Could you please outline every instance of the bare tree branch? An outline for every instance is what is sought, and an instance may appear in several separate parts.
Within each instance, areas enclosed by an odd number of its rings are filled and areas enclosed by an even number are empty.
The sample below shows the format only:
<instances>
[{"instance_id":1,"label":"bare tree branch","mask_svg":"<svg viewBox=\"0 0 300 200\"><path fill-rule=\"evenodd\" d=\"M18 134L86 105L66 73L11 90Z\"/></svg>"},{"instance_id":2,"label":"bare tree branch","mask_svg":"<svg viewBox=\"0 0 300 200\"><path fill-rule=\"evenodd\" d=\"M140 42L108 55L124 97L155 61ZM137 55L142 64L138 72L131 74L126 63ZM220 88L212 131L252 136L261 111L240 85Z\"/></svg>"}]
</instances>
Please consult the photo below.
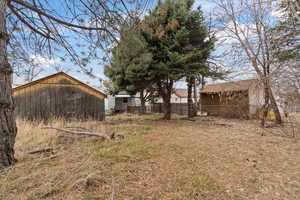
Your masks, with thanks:
<instances>
[{"instance_id":1,"label":"bare tree branch","mask_svg":"<svg viewBox=\"0 0 300 200\"><path fill-rule=\"evenodd\" d=\"M36 12L41 15L46 17L60 24L70 27L72 27L84 30L98 30L107 31L107 29L106 28L96 27L88 27L75 24L64 21L54 17L46 13L32 5L31 5L28 3L21 0L11 0L11 2L14 2L19 4L31 10Z\"/></svg>"}]
</instances>

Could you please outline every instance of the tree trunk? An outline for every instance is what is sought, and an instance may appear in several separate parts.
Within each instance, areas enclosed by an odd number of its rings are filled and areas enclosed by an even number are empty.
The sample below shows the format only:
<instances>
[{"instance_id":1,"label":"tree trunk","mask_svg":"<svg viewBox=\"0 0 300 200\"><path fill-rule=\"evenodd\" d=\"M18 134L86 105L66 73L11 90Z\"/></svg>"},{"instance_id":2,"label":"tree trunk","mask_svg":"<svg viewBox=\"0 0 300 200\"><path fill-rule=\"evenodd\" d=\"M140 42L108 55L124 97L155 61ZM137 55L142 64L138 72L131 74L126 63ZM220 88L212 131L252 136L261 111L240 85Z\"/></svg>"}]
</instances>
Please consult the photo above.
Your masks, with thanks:
<instances>
[{"instance_id":1,"label":"tree trunk","mask_svg":"<svg viewBox=\"0 0 300 200\"><path fill-rule=\"evenodd\" d=\"M162 83L158 83L158 87L161 97L162 95L163 101L164 111L164 115L163 119L168 120L172 119L171 118L171 97L173 85L173 81L171 80L168 81L162 85Z\"/></svg>"},{"instance_id":2,"label":"tree trunk","mask_svg":"<svg viewBox=\"0 0 300 200\"><path fill-rule=\"evenodd\" d=\"M282 120L279 109L278 110L278 106L274 97L271 87L269 85L269 93L270 103L275 115L275 120L276 124L281 124L282 122Z\"/></svg>"},{"instance_id":3,"label":"tree trunk","mask_svg":"<svg viewBox=\"0 0 300 200\"><path fill-rule=\"evenodd\" d=\"M14 108L12 96L12 69L8 62L7 55L7 44L9 37L7 33L6 24L6 16L7 0L1 0L0 5L0 168L8 167L16 162L14 155L14 149L15 139L17 131L15 119L14 114Z\"/></svg>"},{"instance_id":4,"label":"tree trunk","mask_svg":"<svg viewBox=\"0 0 300 200\"><path fill-rule=\"evenodd\" d=\"M141 105L140 114L145 114L146 112L145 99L144 94L144 90L141 90L140 93L140 99Z\"/></svg>"},{"instance_id":5,"label":"tree trunk","mask_svg":"<svg viewBox=\"0 0 300 200\"><path fill-rule=\"evenodd\" d=\"M263 115L261 121L261 126L265 127L265 121L267 117L268 113L270 109L271 108L272 108L275 115L275 123L277 124L281 124L282 122L281 116L275 99L269 82L270 81L266 80L264 82L264 93L265 101L262 112L263 112Z\"/></svg>"},{"instance_id":6,"label":"tree trunk","mask_svg":"<svg viewBox=\"0 0 300 200\"><path fill-rule=\"evenodd\" d=\"M163 98L164 102L164 115L163 119L167 120L171 120L171 99L169 98Z\"/></svg>"},{"instance_id":7,"label":"tree trunk","mask_svg":"<svg viewBox=\"0 0 300 200\"><path fill-rule=\"evenodd\" d=\"M262 112L261 125L263 128L265 125L265 121L267 117L269 110L269 98L270 100L269 94L269 90L267 80L264 80L264 104L262 108Z\"/></svg>"},{"instance_id":8,"label":"tree trunk","mask_svg":"<svg viewBox=\"0 0 300 200\"><path fill-rule=\"evenodd\" d=\"M193 106L192 93L193 84L192 83L192 78L187 78L188 95L187 99L188 101L188 118L190 118L194 117L194 110Z\"/></svg>"},{"instance_id":9,"label":"tree trunk","mask_svg":"<svg viewBox=\"0 0 300 200\"><path fill-rule=\"evenodd\" d=\"M193 78L193 90L194 104L194 111L195 117L197 114L198 109L199 111L199 107L197 101L198 103L197 93L197 89L196 78Z\"/></svg>"},{"instance_id":10,"label":"tree trunk","mask_svg":"<svg viewBox=\"0 0 300 200\"><path fill-rule=\"evenodd\" d=\"M201 89L199 91L199 98L197 103L198 105L198 109L201 113L202 111L202 104L201 99L202 101L201 96L201 92L205 85L205 82L204 77L205 76L201 75L197 78L199 78L199 84L201 84Z\"/></svg>"}]
</instances>

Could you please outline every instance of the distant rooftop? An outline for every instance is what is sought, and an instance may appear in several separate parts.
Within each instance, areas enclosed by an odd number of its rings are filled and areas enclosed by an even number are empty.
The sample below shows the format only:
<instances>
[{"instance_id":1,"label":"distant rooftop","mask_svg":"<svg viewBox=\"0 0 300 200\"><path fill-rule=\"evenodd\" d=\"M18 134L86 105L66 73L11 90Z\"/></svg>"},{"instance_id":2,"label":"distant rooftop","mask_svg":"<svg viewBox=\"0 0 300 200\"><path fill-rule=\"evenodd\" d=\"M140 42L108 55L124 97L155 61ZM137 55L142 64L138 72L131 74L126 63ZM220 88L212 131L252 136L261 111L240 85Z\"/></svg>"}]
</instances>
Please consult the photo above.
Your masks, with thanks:
<instances>
[{"instance_id":1,"label":"distant rooftop","mask_svg":"<svg viewBox=\"0 0 300 200\"><path fill-rule=\"evenodd\" d=\"M178 97L185 98L188 96L188 90L186 89L180 88L176 88L175 87L174 92Z\"/></svg>"}]
</instances>

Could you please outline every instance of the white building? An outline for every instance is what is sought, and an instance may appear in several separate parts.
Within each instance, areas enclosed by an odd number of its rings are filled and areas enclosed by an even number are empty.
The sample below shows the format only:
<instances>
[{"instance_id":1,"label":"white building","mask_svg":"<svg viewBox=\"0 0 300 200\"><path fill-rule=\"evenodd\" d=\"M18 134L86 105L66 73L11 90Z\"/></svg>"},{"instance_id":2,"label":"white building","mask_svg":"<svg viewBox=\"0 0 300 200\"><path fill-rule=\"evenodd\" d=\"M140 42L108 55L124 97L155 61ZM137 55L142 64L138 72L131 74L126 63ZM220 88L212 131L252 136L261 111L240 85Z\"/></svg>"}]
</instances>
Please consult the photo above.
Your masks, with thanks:
<instances>
[{"instance_id":1,"label":"white building","mask_svg":"<svg viewBox=\"0 0 300 200\"><path fill-rule=\"evenodd\" d=\"M189 101L187 100L188 94L188 90L183 88L175 88L171 96L171 103L180 103L185 104ZM154 99L155 103L163 103L163 101L162 97L158 97ZM197 102L199 99L199 93L197 90ZM192 97L194 101L194 97L192 92Z\"/></svg>"},{"instance_id":2,"label":"white building","mask_svg":"<svg viewBox=\"0 0 300 200\"><path fill-rule=\"evenodd\" d=\"M108 95L108 96L105 103L105 111L108 115L109 114L113 112L122 112L126 111L128 106L140 106L140 100L138 94L134 95L129 95L126 91L122 91L115 95Z\"/></svg>"}]
</instances>

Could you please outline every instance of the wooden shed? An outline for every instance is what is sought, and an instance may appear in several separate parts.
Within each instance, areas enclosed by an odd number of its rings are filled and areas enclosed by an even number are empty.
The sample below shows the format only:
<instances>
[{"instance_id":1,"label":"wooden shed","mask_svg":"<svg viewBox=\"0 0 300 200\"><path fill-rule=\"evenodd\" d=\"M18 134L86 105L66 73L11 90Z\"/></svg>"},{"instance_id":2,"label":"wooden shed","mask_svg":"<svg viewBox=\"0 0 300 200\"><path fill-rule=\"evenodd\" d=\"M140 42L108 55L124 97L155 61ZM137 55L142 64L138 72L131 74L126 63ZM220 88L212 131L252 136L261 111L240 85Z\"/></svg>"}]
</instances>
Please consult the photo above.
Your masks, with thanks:
<instances>
[{"instance_id":1,"label":"wooden shed","mask_svg":"<svg viewBox=\"0 0 300 200\"><path fill-rule=\"evenodd\" d=\"M263 104L263 90L259 83L257 79L250 79L248 80L243 80L234 82L220 83L207 85L202 89L201 94L201 110L211 115L217 115L227 117L242 118L246 118L250 117L255 116Z\"/></svg>"},{"instance_id":2,"label":"wooden shed","mask_svg":"<svg viewBox=\"0 0 300 200\"><path fill-rule=\"evenodd\" d=\"M13 88L13 93L15 104L15 110L16 116L31 120L39 119L40 120L47 120L51 118L78 119L83 120L91 119L98 120L104 120L105 116L105 109L104 100L107 96L100 91L62 72L60 72L44 78Z\"/></svg>"}]
</instances>

